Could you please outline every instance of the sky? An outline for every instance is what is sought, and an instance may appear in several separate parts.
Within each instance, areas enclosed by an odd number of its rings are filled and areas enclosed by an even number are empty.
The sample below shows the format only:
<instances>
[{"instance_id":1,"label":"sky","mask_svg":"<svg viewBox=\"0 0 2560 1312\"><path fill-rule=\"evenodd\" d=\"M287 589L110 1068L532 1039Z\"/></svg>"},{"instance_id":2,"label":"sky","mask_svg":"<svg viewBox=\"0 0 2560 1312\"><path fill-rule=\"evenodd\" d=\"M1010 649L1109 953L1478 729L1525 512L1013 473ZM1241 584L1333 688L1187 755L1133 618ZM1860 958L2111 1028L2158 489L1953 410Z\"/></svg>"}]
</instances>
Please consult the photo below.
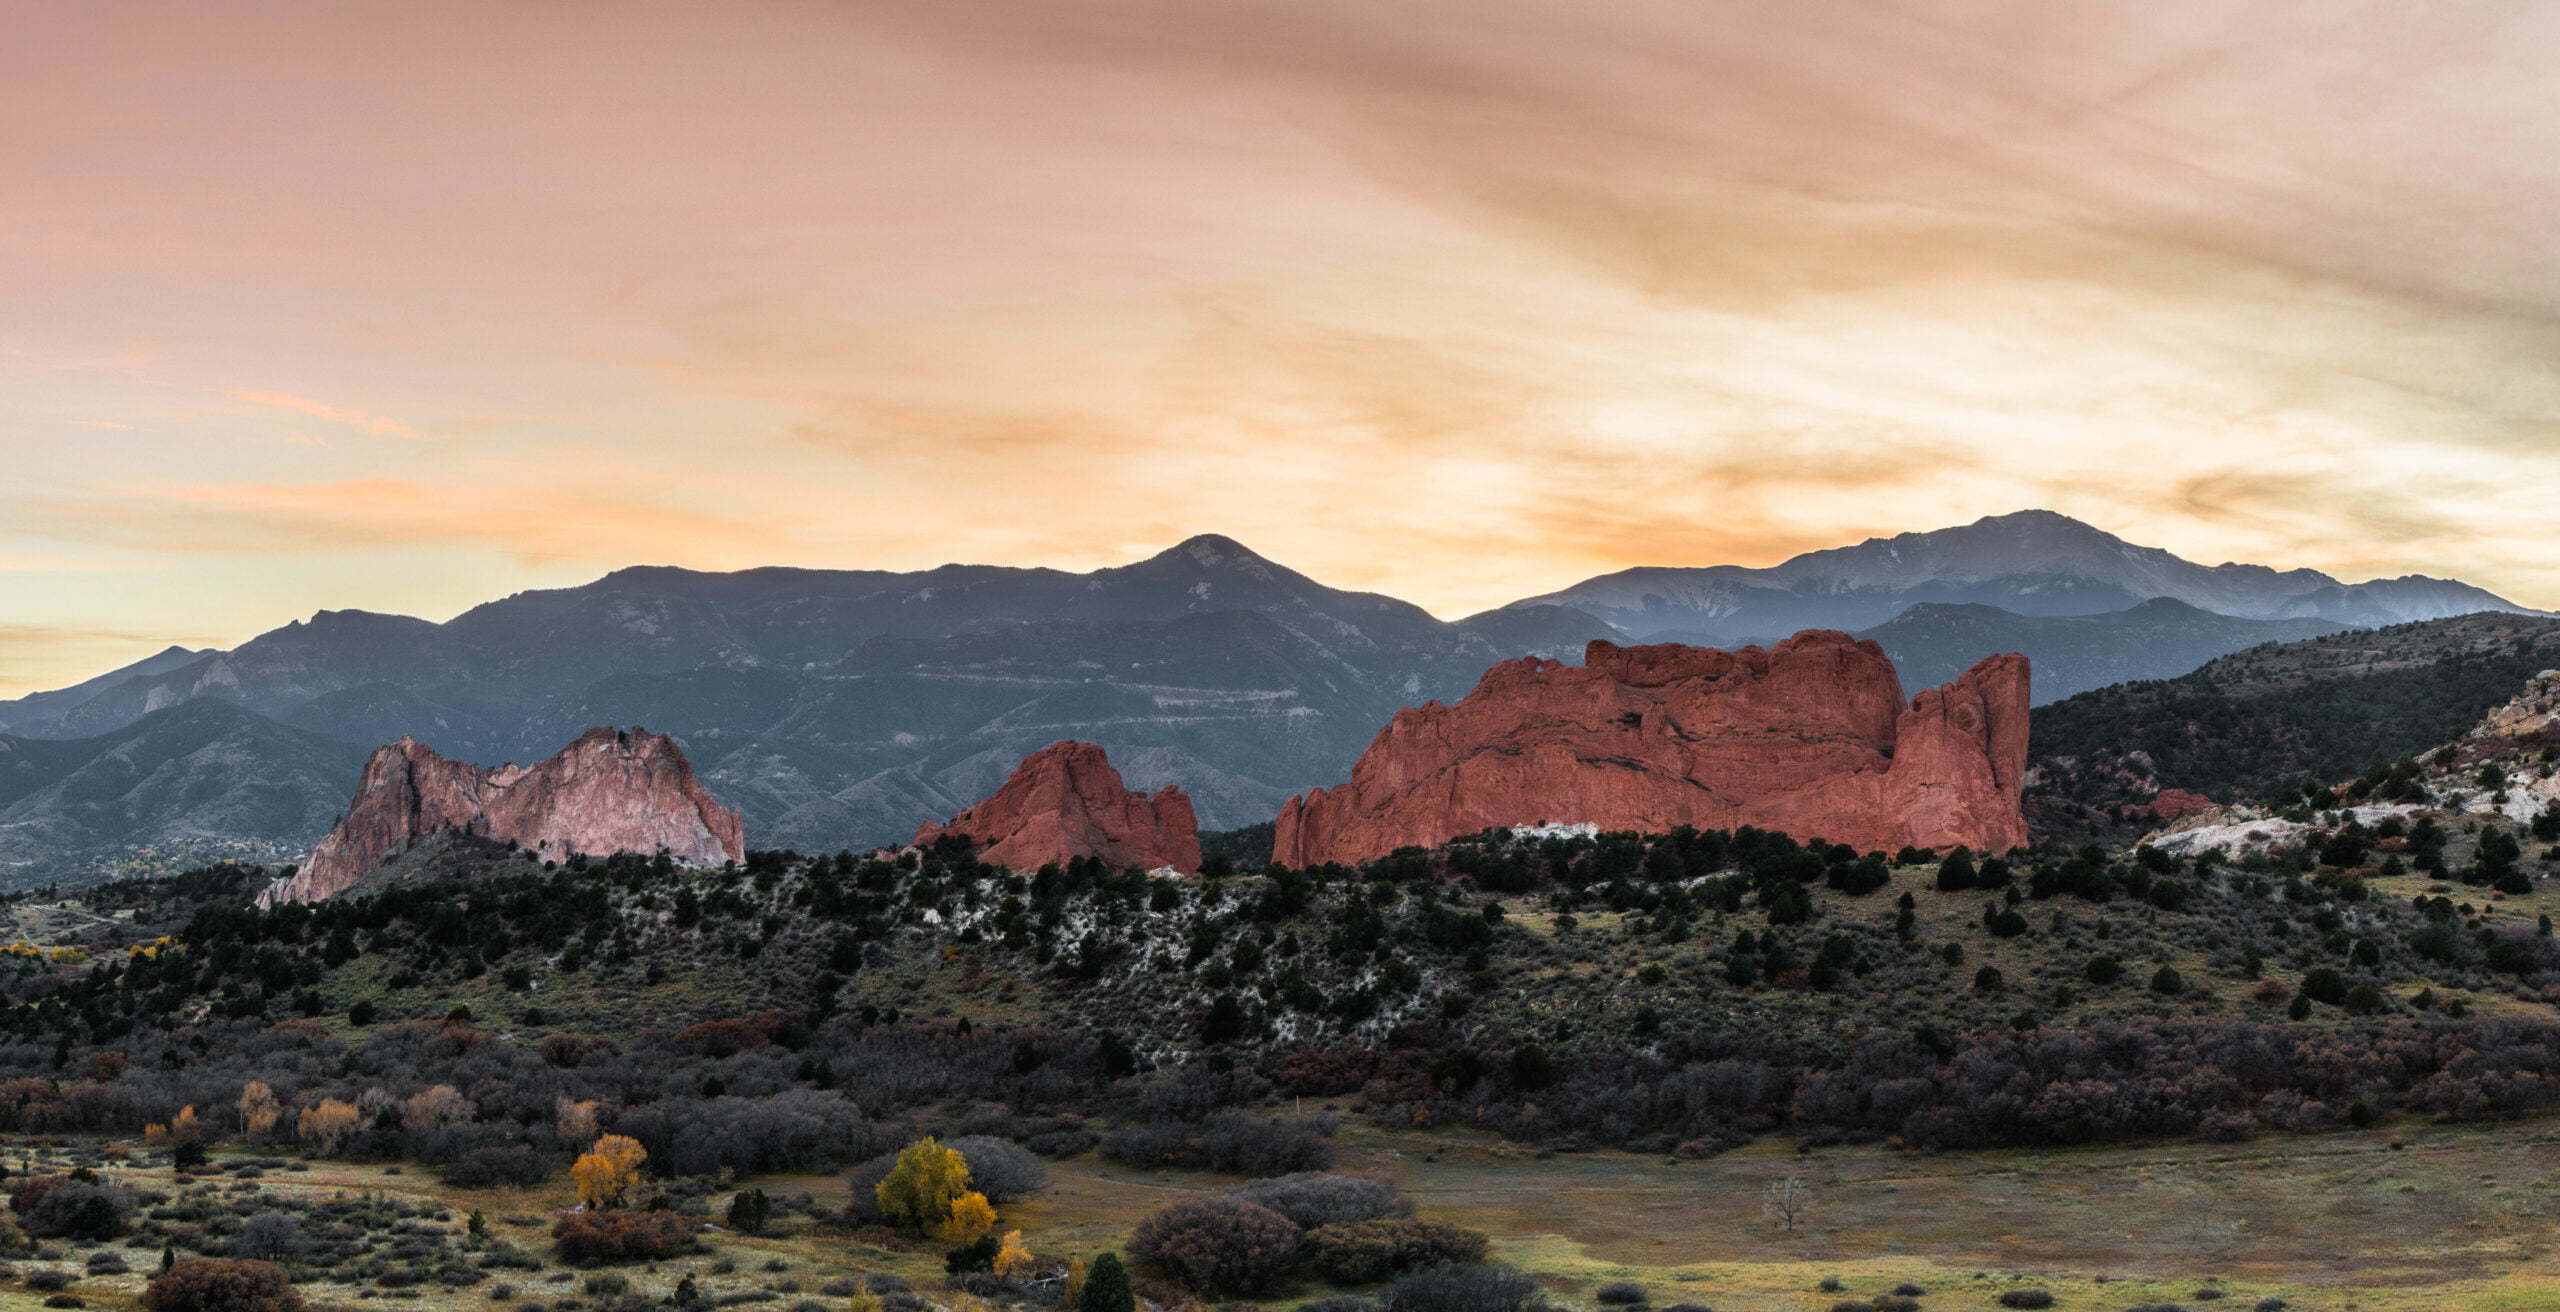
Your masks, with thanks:
<instances>
[{"instance_id":1,"label":"sky","mask_svg":"<svg viewBox=\"0 0 2560 1312\"><path fill-rule=\"evenodd\" d=\"M828 3L143 3L19 0L0 46L0 696L69 683L172 643L225 646L325 607L449 616L477 602L637 563L923 568L953 560L1093 569L1217 531L1331 584L1389 592L1454 617L1632 564L1771 564L1799 551L2040 505L2200 560L2460 577L2534 606L2560 597L2560 7L2537 0L1543 0L834 0Z\"/></svg>"}]
</instances>

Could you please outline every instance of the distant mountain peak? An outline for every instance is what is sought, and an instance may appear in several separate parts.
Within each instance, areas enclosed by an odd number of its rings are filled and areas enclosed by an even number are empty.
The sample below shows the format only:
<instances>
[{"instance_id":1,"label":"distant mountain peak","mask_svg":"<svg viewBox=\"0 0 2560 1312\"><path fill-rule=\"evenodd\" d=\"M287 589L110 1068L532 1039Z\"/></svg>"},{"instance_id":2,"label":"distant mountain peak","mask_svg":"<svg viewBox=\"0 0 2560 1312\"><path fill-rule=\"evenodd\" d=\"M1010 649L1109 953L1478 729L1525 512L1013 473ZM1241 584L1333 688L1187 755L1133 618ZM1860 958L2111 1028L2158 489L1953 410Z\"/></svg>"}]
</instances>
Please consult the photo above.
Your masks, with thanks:
<instances>
[{"instance_id":1,"label":"distant mountain peak","mask_svg":"<svg viewBox=\"0 0 2560 1312\"><path fill-rule=\"evenodd\" d=\"M1654 567L1602 576L1524 601L1577 607L1640 638L1658 635L1721 642L1759 638L1810 627L1858 630L1883 622L1918 602L1980 602L2021 614L2068 616L2123 611L2151 599L2170 598L2204 612L2255 619L2316 617L2361 627L2490 610L2533 613L2461 581L2409 578L2346 583L2313 569L2229 563L2207 567L2049 509L2029 508L1930 531L1869 538L1857 544L1802 553L1774 566Z\"/></svg>"},{"instance_id":2,"label":"distant mountain peak","mask_svg":"<svg viewBox=\"0 0 2560 1312\"><path fill-rule=\"evenodd\" d=\"M1232 538L1214 533L1195 534L1156 554L1124 566L1097 571L1094 580L1110 577L1159 585L1170 582L1186 589L1195 604L1212 604L1212 599L1233 600L1234 589L1303 597L1325 589L1311 579L1256 552Z\"/></svg>"},{"instance_id":3,"label":"distant mountain peak","mask_svg":"<svg viewBox=\"0 0 2560 1312\"><path fill-rule=\"evenodd\" d=\"M1232 538L1217 533L1203 533L1188 537L1156 558L1183 557L1203 567L1224 568L1243 566L1270 566L1269 560Z\"/></svg>"},{"instance_id":4,"label":"distant mountain peak","mask_svg":"<svg viewBox=\"0 0 2560 1312\"><path fill-rule=\"evenodd\" d=\"M413 616L354 608L317 610L309 621L298 621L290 627L333 628L377 627L385 626L408 627L433 623Z\"/></svg>"},{"instance_id":5,"label":"distant mountain peak","mask_svg":"<svg viewBox=\"0 0 2560 1312\"><path fill-rule=\"evenodd\" d=\"M2050 509L2032 507L1996 515L1986 515L1976 520L1970 527L2009 525L2037 525L2066 526L2112 537L2114 535L2076 518Z\"/></svg>"},{"instance_id":6,"label":"distant mountain peak","mask_svg":"<svg viewBox=\"0 0 2560 1312\"><path fill-rule=\"evenodd\" d=\"M1967 524L1924 530L1915 530L1867 538L1867 544L1895 544L1916 541L1979 539L2056 541L2073 540L2120 546L2132 546L2115 534L2082 520L2049 509L2029 508L2000 514L1982 516Z\"/></svg>"}]
</instances>

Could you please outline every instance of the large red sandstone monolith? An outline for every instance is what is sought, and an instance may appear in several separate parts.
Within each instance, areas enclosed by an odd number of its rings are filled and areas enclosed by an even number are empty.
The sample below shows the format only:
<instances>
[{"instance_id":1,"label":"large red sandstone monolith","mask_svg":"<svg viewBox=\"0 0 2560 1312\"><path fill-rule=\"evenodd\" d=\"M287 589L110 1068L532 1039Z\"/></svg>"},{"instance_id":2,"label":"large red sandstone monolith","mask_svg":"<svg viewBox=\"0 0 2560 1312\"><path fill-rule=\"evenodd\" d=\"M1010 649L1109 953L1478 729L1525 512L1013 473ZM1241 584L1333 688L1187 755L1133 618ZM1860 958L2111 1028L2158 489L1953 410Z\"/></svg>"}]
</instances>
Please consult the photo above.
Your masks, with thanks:
<instances>
[{"instance_id":1,"label":"large red sandstone monolith","mask_svg":"<svg viewBox=\"0 0 2560 1312\"><path fill-rule=\"evenodd\" d=\"M1021 872L1090 855L1115 868L1170 869L1188 874L1198 870L1202 859L1194 810L1187 793L1171 785L1150 797L1127 789L1100 746L1065 739L1025 758L993 796L963 811L944 824L919 826L915 840L920 846L946 834L965 834L981 846L980 859Z\"/></svg>"},{"instance_id":2,"label":"large red sandstone monolith","mask_svg":"<svg viewBox=\"0 0 2560 1312\"><path fill-rule=\"evenodd\" d=\"M708 865L745 859L741 817L711 798L673 738L641 729L591 728L562 751L526 769L510 764L489 768L448 760L409 736L377 750L369 760L349 810L293 877L272 883L258 898L261 905L326 899L354 885L360 878L424 837L453 832L515 843L543 858L662 852L687 865Z\"/></svg>"},{"instance_id":3,"label":"large red sandstone monolith","mask_svg":"<svg viewBox=\"0 0 2560 1312\"><path fill-rule=\"evenodd\" d=\"M1603 829L1660 832L1682 825L1728 829L1747 825L1891 852L1906 846L2002 852L2027 840L2020 798L2026 758L2030 671L2024 655L1987 657L1953 682L1904 701L1895 669L1876 643L1812 629L1764 650L1727 651L1674 644L1632 647L1594 640L1579 667L1533 657L1499 663L1458 703L1400 710L1356 763L1350 783L1290 799L1277 819L1274 861L1293 866L1370 860L1407 845L1430 846L1485 829L1540 823L1594 823Z\"/></svg>"}]
</instances>

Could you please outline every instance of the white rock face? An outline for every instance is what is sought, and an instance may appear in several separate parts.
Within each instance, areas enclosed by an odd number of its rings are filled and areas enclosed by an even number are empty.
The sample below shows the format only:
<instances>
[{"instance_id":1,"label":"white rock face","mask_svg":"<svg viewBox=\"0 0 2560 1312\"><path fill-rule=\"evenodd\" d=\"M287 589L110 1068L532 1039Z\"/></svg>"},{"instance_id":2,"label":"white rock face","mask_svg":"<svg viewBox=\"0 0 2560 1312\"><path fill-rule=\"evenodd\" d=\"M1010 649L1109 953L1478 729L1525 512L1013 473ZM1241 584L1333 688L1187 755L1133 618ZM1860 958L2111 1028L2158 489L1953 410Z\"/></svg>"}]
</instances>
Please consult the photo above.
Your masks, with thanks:
<instances>
[{"instance_id":1,"label":"white rock face","mask_svg":"<svg viewBox=\"0 0 2560 1312\"><path fill-rule=\"evenodd\" d=\"M1539 840L1550 838L1580 839L1595 838L1599 832L1599 826L1595 823L1549 823L1532 826L1514 828L1512 832L1516 839Z\"/></svg>"},{"instance_id":2,"label":"white rock face","mask_svg":"<svg viewBox=\"0 0 2560 1312\"><path fill-rule=\"evenodd\" d=\"M2194 817L2203 823L2153 834L2144 843L2167 855L2189 857L2208 850L2234 856L2300 844L2305 834L2328 826L2304 824L2278 818L2259 810L2226 808ZM2407 819L2423 809L2413 804L2396 803L2361 806L2346 809L2360 825L2370 828L2391 817Z\"/></svg>"},{"instance_id":3,"label":"white rock face","mask_svg":"<svg viewBox=\"0 0 2560 1312\"><path fill-rule=\"evenodd\" d=\"M2427 809L2461 820L2496 817L2523 828L2560 804L2560 767L2540 758L2546 744L2560 734L2560 669L2536 674L2515 698L2488 713L2479 724L2445 747L2450 764L2428 766L2423 779L2436 804L2432 808L2400 803L2351 807L2348 813L2367 829L2390 817L2408 818ZM2254 807L2220 807L2189 817L2142 840L2163 853L2182 857L2209 850L2235 855L2298 844L2305 833L2331 826L2287 821ZM2506 785L2497 791L2479 786L2476 773L2483 763L2495 763L2505 772ZM2427 752L2420 758L2434 763L2439 753Z\"/></svg>"}]
</instances>

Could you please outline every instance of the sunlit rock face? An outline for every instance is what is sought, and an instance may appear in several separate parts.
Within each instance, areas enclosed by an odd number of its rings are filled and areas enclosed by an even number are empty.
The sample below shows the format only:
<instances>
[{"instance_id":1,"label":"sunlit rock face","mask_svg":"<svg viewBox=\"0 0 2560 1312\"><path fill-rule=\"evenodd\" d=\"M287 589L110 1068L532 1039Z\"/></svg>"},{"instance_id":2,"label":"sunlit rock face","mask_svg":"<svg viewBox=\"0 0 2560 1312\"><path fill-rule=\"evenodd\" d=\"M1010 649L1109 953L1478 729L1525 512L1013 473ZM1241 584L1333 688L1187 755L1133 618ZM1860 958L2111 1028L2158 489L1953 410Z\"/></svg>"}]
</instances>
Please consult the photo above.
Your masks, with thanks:
<instances>
[{"instance_id":1,"label":"sunlit rock face","mask_svg":"<svg viewBox=\"0 0 2560 1312\"><path fill-rule=\"evenodd\" d=\"M1169 869L1188 874L1200 869L1201 851L1192 801L1182 789L1169 786L1150 796L1129 790L1099 745L1066 739L1026 757L995 794L943 823L921 825L914 840L921 845L947 834L965 834L981 846L980 859L1021 872L1090 855L1116 868Z\"/></svg>"},{"instance_id":2,"label":"sunlit rock face","mask_svg":"<svg viewBox=\"0 0 2560 1312\"><path fill-rule=\"evenodd\" d=\"M1355 862L1492 828L1590 822L1605 830L1758 827L1888 852L1907 846L2003 851L2027 841L2020 797L2026 755L2030 674L2025 656L1987 657L1954 681L1904 701L1894 668L1875 643L1813 629L1764 650L1592 642L1580 667L1532 657L1495 664L1462 701L1403 710L1376 736L1346 784L1290 799L1277 821L1274 860L1294 866Z\"/></svg>"},{"instance_id":3,"label":"sunlit rock face","mask_svg":"<svg viewBox=\"0 0 2560 1312\"><path fill-rule=\"evenodd\" d=\"M562 751L530 767L482 767L447 759L408 736L373 753L346 814L293 877L275 882L260 897L261 904L324 900L356 884L363 876L419 840L439 833L459 833L517 844L544 859L663 852L684 865L710 865L745 859L740 814L721 806L701 784L674 738L642 729L591 728Z\"/></svg>"}]
</instances>

